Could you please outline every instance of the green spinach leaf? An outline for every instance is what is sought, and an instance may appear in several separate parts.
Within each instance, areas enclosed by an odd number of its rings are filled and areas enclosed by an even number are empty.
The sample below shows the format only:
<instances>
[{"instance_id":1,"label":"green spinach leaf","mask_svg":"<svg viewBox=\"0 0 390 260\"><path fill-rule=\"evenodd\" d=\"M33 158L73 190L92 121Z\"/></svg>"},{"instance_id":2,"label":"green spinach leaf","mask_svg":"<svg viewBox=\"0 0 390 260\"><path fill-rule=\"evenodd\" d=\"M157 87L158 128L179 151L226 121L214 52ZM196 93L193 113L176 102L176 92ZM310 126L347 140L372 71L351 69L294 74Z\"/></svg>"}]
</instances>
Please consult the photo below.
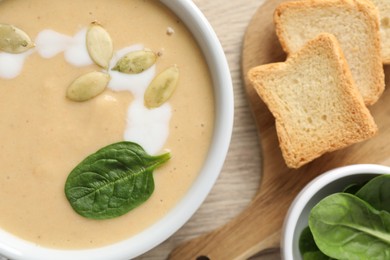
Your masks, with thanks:
<instances>
[{"instance_id":1,"label":"green spinach leaf","mask_svg":"<svg viewBox=\"0 0 390 260\"><path fill-rule=\"evenodd\" d=\"M322 253L319 249L318 251L307 252L303 254L303 260L333 260L333 258L331 258Z\"/></svg>"},{"instance_id":2,"label":"green spinach leaf","mask_svg":"<svg viewBox=\"0 0 390 260\"><path fill-rule=\"evenodd\" d=\"M343 191L345 193L356 194L356 192L360 190L363 186L363 184L359 184L353 183L355 184L351 184L346 187Z\"/></svg>"},{"instance_id":3,"label":"green spinach leaf","mask_svg":"<svg viewBox=\"0 0 390 260\"><path fill-rule=\"evenodd\" d=\"M306 227L306 228L302 230L299 241L299 249L301 254L303 258L303 260L330 260L333 259L327 256L319 250L318 246L315 243L313 236L309 227Z\"/></svg>"},{"instance_id":4,"label":"green spinach leaf","mask_svg":"<svg viewBox=\"0 0 390 260\"><path fill-rule=\"evenodd\" d=\"M320 250L327 255L333 258L340 259L365 259L388 260L390 256L390 213L376 210L364 201L353 195L345 193L337 193L329 196L320 201L311 211L309 218L309 225L316 243Z\"/></svg>"},{"instance_id":5,"label":"green spinach leaf","mask_svg":"<svg viewBox=\"0 0 390 260\"><path fill-rule=\"evenodd\" d=\"M385 174L376 177L372 179L359 190L355 195L368 203L373 207L378 210L384 210L390 213L390 174Z\"/></svg>"},{"instance_id":6,"label":"green spinach leaf","mask_svg":"<svg viewBox=\"0 0 390 260\"><path fill-rule=\"evenodd\" d=\"M307 226L306 228L302 230L299 240L299 249L302 255L307 252L319 250L316 244L315 244L313 236L309 227Z\"/></svg>"},{"instance_id":7,"label":"green spinach leaf","mask_svg":"<svg viewBox=\"0 0 390 260\"><path fill-rule=\"evenodd\" d=\"M135 143L129 142L121 142L109 145L99 150L85 159L78 165L73 170L68 177L65 186L65 194L71 205L76 212L85 217L95 219L107 219L116 217L124 214L138 206L144 202L150 197L154 190L153 170L170 159L170 154L168 153L156 156L151 156L146 153L142 147Z\"/></svg>"}]
</instances>

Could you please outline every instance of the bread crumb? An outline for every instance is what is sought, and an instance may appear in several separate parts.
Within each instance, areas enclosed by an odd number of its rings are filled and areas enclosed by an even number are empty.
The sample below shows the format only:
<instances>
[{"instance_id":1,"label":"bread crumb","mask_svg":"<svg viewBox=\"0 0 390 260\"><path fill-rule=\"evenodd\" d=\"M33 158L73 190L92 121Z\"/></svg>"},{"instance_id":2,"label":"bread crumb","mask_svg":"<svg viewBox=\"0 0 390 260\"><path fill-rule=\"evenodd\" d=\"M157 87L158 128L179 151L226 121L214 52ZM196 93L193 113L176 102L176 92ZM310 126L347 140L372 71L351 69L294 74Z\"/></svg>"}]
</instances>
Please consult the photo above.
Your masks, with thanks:
<instances>
[{"instance_id":1,"label":"bread crumb","mask_svg":"<svg viewBox=\"0 0 390 260\"><path fill-rule=\"evenodd\" d=\"M175 32L173 28L171 27L167 27L166 34L170 36L174 34Z\"/></svg>"},{"instance_id":2,"label":"bread crumb","mask_svg":"<svg viewBox=\"0 0 390 260\"><path fill-rule=\"evenodd\" d=\"M157 56L159 57L163 56L164 52L165 49L163 48L158 51L157 52Z\"/></svg>"}]
</instances>

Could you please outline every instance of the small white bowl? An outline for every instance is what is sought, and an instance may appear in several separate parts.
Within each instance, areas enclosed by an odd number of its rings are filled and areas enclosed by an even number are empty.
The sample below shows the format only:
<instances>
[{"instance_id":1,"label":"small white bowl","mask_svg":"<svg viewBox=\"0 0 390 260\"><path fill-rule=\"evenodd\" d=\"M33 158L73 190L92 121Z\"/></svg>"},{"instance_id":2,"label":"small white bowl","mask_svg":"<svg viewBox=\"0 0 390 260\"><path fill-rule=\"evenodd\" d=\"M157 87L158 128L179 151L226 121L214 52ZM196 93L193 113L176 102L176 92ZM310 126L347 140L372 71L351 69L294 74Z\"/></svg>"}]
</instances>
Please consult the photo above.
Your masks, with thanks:
<instances>
[{"instance_id":1,"label":"small white bowl","mask_svg":"<svg viewBox=\"0 0 390 260\"><path fill-rule=\"evenodd\" d=\"M229 68L221 45L215 33L205 17L191 0L159 0L178 16L186 25L197 41L205 57L211 73L214 87L215 105L215 127L209 152L206 160L198 176L184 198L162 219L144 231L126 240L101 248L81 250L60 250L41 247L16 237L0 229L0 254L13 259L43 260L47 259L54 260L76 260L80 259L85 260L129 259L134 258L148 251L164 241L185 224L200 206L212 188L221 171L230 143L233 125L234 103L233 90Z\"/></svg>"},{"instance_id":2,"label":"small white bowl","mask_svg":"<svg viewBox=\"0 0 390 260\"><path fill-rule=\"evenodd\" d=\"M281 247L281 251L282 259L287 260L301 260L302 258L299 249L299 238L303 229L308 226L308 217L311 209L322 199L331 194L342 191L348 185L358 182L360 183L368 180L380 174L390 174L390 167L380 165L368 164L358 164L356 165L346 166L334 169L324 173L313 180L299 193L291 205L286 216L282 230Z\"/></svg>"}]
</instances>

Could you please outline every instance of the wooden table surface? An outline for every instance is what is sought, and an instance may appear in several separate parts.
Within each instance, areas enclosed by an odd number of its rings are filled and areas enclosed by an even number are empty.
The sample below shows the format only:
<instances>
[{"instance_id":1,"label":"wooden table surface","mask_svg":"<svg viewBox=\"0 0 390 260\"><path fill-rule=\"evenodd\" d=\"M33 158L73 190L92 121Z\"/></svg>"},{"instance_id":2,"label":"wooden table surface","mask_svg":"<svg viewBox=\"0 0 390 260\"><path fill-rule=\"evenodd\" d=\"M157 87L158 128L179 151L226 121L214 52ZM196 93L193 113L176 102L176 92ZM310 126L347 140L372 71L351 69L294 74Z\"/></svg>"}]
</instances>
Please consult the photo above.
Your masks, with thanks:
<instances>
[{"instance_id":1,"label":"wooden table surface","mask_svg":"<svg viewBox=\"0 0 390 260\"><path fill-rule=\"evenodd\" d=\"M211 24L220 40L228 60L234 87L235 109L234 126L231 144L227 158L220 176L211 192L204 203L188 222L176 233L169 239L157 247L137 259L148 260L166 259L169 253L177 246L187 240L208 232L222 225L227 222L243 210L251 200L258 188L261 175L261 152L254 122L249 109L241 76L241 54L243 37L247 26L256 10L265 0L192 0L199 7ZM272 249L253 258L257 259L280 259L279 249Z\"/></svg>"}]
</instances>

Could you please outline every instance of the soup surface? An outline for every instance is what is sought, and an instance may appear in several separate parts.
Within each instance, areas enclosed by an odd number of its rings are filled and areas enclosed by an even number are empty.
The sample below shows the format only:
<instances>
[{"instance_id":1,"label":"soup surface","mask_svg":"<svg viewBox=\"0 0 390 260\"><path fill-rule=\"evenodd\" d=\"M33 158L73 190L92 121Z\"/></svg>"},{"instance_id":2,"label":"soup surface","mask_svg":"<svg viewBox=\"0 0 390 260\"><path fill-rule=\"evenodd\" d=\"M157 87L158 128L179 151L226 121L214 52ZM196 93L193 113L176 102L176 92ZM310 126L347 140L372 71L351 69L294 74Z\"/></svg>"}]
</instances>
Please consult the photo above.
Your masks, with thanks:
<instances>
[{"instance_id":1,"label":"soup surface","mask_svg":"<svg viewBox=\"0 0 390 260\"><path fill-rule=\"evenodd\" d=\"M150 144L158 150L149 149L153 155L170 150L172 159L154 172L155 190L150 199L139 207L120 217L108 220L89 220L74 212L64 194L65 181L72 169L88 155L109 144L124 140L132 141L131 128L135 116L130 108L137 98L131 91L108 88L100 95L86 102L72 102L65 97L67 87L75 78L86 72L101 69L93 63L76 67L65 60L63 52L46 59L34 49L26 57L21 72L10 78L0 78L0 227L17 236L37 244L55 248L90 248L109 244L134 235L162 218L187 191L199 172L208 150L213 128L214 114L214 102L211 79L201 51L185 26L178 18L157 1L139 0L5 0L0 2L0 23L13 24L28 33L34 41L43 30L52 30L61 34L73 36L96 20L111 34L115 50L136 45L161 53L150 75L154 75L175 63L179 69L180 77L176 90L167 105L169 112L166 122L168 131L166 137L151 137L152 133L144 130L137 142L154 140L162 142L161 146ZM0 57L0 67L9 63ZM154 128L153 122L145 122L147 127Z\"/></svg>"}]
</instances>

